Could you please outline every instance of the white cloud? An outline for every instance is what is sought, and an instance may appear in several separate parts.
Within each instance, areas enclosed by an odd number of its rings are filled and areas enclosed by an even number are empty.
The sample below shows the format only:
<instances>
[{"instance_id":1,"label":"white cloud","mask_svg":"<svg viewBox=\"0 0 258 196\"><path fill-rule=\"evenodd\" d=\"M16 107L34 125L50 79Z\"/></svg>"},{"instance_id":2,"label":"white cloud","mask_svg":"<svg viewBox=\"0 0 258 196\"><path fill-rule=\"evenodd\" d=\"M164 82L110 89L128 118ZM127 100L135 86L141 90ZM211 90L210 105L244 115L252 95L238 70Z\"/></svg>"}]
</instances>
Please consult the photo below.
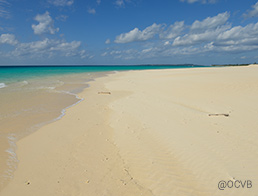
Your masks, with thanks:
<instances>
[{"instance_id":1,"label":"white cloud","mask_svg":"<svg viewBox=\"0 0 258 196\"><path fill-rule=\"evenodd\" d=\"M101 4L101 0L96 0L97 4L100 5Z\"/></svg>"},{"instance_id":2,"label":"white cloud","mask_svg":"<svg viewBox=\"0 0 258 196\"><path fill-rule=\"evenodd\" d=\"M116 0L115 3L117 6L122 7L125 5L124 1L122 0Z\"/></svg>"},{"instance_id":3,"label":"white cloud","mask_svg":"<svg viewBox=\"0 0 258 196\"><path fill-rule=\"evenodd\" d=\"M240 26L230 27L226 25L220 27L215 30L208 30L202 33L196 34L187 34L182 37L178 37L174 40L173 45L175 47L183 46L183 48L192 47L194 46L199 49L199 52L215 51L220 52L224 51L227 52L241 52L254 50L258 50L258 23L254 24L250 24L246 26Z\"/></svg>"},{"instance_id":4,"label":"white cloud","mask_svg":"<svg viewBox=\"0 0 258 196\"><path fill-rule=\"evenodd\" d=\"M174 40L173 45L174 46L192 45L207 42L211 42L215 40L222 33L226 31L232 27L227 23L230 15L226 12L213 17L208 17L202 21L200 21L196 20L190 27L190 31L189 33L184 35L185 36L179 36Z\"/></svg>"},{"instance_id":5,"label":"white cloud","mask_svg":"<svg viewBox=\"0 0 258 196\"><path fill-rule=\"evenodd\" d=\"M112 55L117 54L121 54L123 52L121 51L114 50L109 53Z\"/></svg>"},{"instance_id":6,"label":"white cloud","mask_svg":"<svg viewBox=\"0 0 258 196\"><path fill-rule=\"evenodd\" d=\"M228 46L224 46L216 47L215 49L220 52L235 53L239 53L249 51L253 51L258 49L258 46L256 45L251 46L243 45L226 45Z\"/></svg>"},{"instance_id":7,"label":"white cloud","mask_svg":"<svg viewBox=\"0 0 258 196\"><path fill-rule=\"evenodd\" d=\"M230 16L231 15L227 12L221 13L216 16L212 17L208 17L202 21L196 20L188 29L189 33L182 35L183 31L187 28L184 23L184 21L176 22L166 28L162 24L158 24L154 23L153 25L148 27L141 32L137 27L129 32L121 34L115 38L115 43L126 43L138 41L143 41L153 39L158 34L160 39L168 39L173 40L173 46L187 45L201 43L199 42L211 41L217 37L220 33L227 30L232 27L227 22Z\"/></svg>"},{"instance_id":8,"label":"white cloud","mask_svg":"<svg viewBox=\"0 0 258 196\"><path fill-rule=\"evenodd\" d=\"M108 54L108 52L105 52L100 55L102 56L107 56Z\"/></svg>"},{"instance_id":9,"label":"white cloud","mask_svg":"<svg viewBox=\"0 0 258 196\"><path fill-rule=\"evenodd\" d=\"M5 0L0 0L0 17L7 18L11 17L10 16L10 13L7 8L10 6L10 3Z\"/></svg>"},{"instance_id":10,"label":"white cloud","mask_svg":"<svg viewBox=\"0 0 258 196\"><path fill-rule=\"evenodd\" d=\"M136 55L139 54L137 50L133 49L129 49L125 50L117 50L107 51L101 54L101 56L113 56L113 58L118 59L128 59L126 60L130 59L135 58Z\"/></svg>"},{"instance_id":11,"label":"white cloud","mask_svg":"<svg viewBox=\"0 0 258 196\"><path fill-rule=\"evenodd\" d=\"M59 31L59 28L54 29L54 22L50 15L49 16L49 12L46 11L45 14L39 15L39 14L33 19L35 20L40 23L36 25L33 24L32 27L33 31L34 29L34 34L40 35L41 34L47 33L54 34Z\"/></svg>"},{"instance_id":12,"label":"white cloud","mask_svg":"<svg viewBox=\"0 0 258 196\"><path fill-rule=\"evenodd\" d=\"M213 17L208 17L202 21L196 20L190 27L190 33L180 37L182 33L186 28L184 21L176 22L167 28L163 25L154 23L153 25L148 27L141 32L137 27L129 32L121 34L115 38L115 43L126 43L138 41L143 41L148 40L154 38L158 34L160 39L175 39L174 45L185 45L190 44L204 40L209 40L220 33L222 31L229 28L230 26L226 24L230 16L229 12L225 12Z\"/></svg>"},{"instance_id":13,"label":"white cloud","mask_svg":"<svg viewBox=\"0 0 258 196\"><path fill-rule=\"evenodd\" d=\"M115 0L114 4L118 6L119 7L125 7L126 3L131 3L134 1L130 0Z\"/></svg>"},{"instance_id":14,"label":"white cloud","mask_svg":"<svg viewBox=\"0 0 258 196\"><path fill-rule=\"evenodd\" d=\"M213 40L217 39L217 38L220 34L224 32L230 28L231 27L226 25L224 26L223 26L214 30L208 29L204 32L191 34L192 33L183 35L185 36L179 37L178 37L174 40L173 45L174 46L183 46L196 44L213 41Z\"/></svg>"},{"instance_id":15,"label":"white cloud","mask_svg":"<svg viewBox=\"0 0 258 196\"><path fill-rule=\"evenodd\" d=\"M105 42L105 44L110 44L111 43L110 39L107 39Z\"/></svg>"},{"instance_id":16,"label":"white cloud","mask_svg":"<svg viewBox=\"0 0 258 196\"><path fill-rule=\"evenodd\" d=\"M208 17L204 20L196 21L189 25L185 25L184 21L176 22L171 25L154 24L141 31L137 28L116 37L115 43L125 43L149 40L149 41L137 46L137 50L133 50L129 53L127 53L123 50L115 50L121 52L109 52L103 53L103 56L111 55L115 58L128 59L139 59L161 57L163 56L168 57L176 56L177 57L184 58L184 56L189 56L198 54L201 55L213 55L219 53L238 53L244 56L245 52L258 50L258 22L249 24L245 26L233 26L229 22L230 15L228 12L224 12L212 17ZM153 40L156 35L157 39Z\"/></svg>"},{"instance_id":17,"label":"white cloud","mask_svg":"<svg viewBox=\"0 0 258 196\"><path fill-rule=\"evenodd\" d=\"M85 50L81 50L80 52L79 50L79 54L82 59L87 58L85 57L89 57ZM93 58L93 56L92 56L89 58Z\"/></svg>"},{"instance_id":18,"label":"white cloud","mask_svg":"<svg viewBox=\"0 0 258 196\"><path fill-rule=\"evenodd\" d=\"M180 0L181 2L185 2L185 1L189 3L192 3L200 1L198 0Z\"/></svg>"},{"instance_id":19,"label":"white cloud","mask_svg":"<svg viewBox=\"0 0 258 196\"><path fill-rule=\"evenodd\" d=\"M74 0L48 0L49 3L54 5L57 6L63 6L61 7L66 6L71 6L74 2Z\"/></svg>"},{"instance_id":20,"label":"white cloud","mask_svg":"<svg viewBox=\"0 0 258 196\"><path fill-rule=\"evenodd\" d=\"M182 2L186 2L191 4L192 3L199 2L204 4L208 3L209 4L213 4L217 2L217 0L179 0Z\"/></svg>"},{"instance_id":21,"label":"white cloud","mask_svg":"<svg viewBox=\"0 0 258 196\"><path fill-rule=\"evenodd\" d=\"M148 49L144 49L140 52L144 53L148 53L152 51L154 49L152 48L146 48Z\"/></svg>"},{"instance_id":22,"label":"white cloud","mask_svg":"<svg viewBox=\"0 0 258 196\"><path fill-rule=\"evenodd\" d=\"M184 57L186 55L191 55L201 53L203 52L203 49L202 48L198 48L191 46L187 47L179 48L174 48L174 47L166 49L167 50L160 51L160 55L165 56L177 56L179 55ZM155 55L154 53L153 56Z\"/></svg>"},{"instance_id":23,"label":"white cloud","mask_svg":"<svg viewBox=\"0 0 258 196\"><path fill-rule=\"evenodd\" d=\"M96 14L96 10L93 8L88 8L87 12L90 14Z\"/></svg>"},{"instance_id":24,"label":"white cloud","mask_svg":"<svg viewBox=\"0 0 258 196\"><path fill-rule=\"evenodd\" d=\"M231 15L227 12L223 13L221 13L216 16L212 17L208 17L202 21L199 21L197 20L191 25L190 30L196 32L202 32L207 30L205 29L215 29L225 24L228 20L230 16Z\"/></svg>"},{"instance_id":25,"label":"white cloud","mask_svg":"<svg viewBox=\"0 0 258 196\"><path fill-rule=\"evenodd\" d=\"M167 40L164 44L164 46L170 45L170 42L168 41Z\"/></svg>"},{"instance_id":26,"label":"white cloud","mask_svg":"<svg viewBox=\"0 0 258 196\"><path fill-rule=\"evenodd\" d=\"M248 12L243 15L243 16L247 18L250 17L258 17L258 1L256 4L252 6L253 9L248 11Z\"/></svg>"},{"instance_id":27,"label":"white cloud","mask_svg":"<svg viewBox=\"0 0 258 196\"><path fill-rule=\"evenodd\" d=\"M60 15L56 17L56 21L57 20L65 22L67 20L68 16L66 15Z\"/></svg>"},{"instance_id":28,"label":"white cloud","mask_svg":"<svg viewBox=\"0 0 258 196\"><path fill-rule=\"evenodd\" d=\"M14 45L18 44L18 42L13 34L2 34L0 37L0 44L5 44Z\"/></svg>"},{"instance_id":29,"label":"white cloud","mask_svg":"<svg viewBox=\"0 0 258 196\"><path fill-rule=\"evenodd\" d=\"M129 32L118 35L115 40L115 43L126 43L150 40L139 45L139 44L136 45L137 49L132 49L127 51L117 49L112 51L108 51L102 54L102 56L106 56L110 55L111 57L125 60L130 59L139 59L161 57L170 57L183 58L188 55L188 57L199 54L197 56L206 55L215 55L219 53L228 54L235 53L239 54L239 57L246 55L246 52L258 50L258 22L243 26L233 26L229 21L230 16L229 12L224 12L212 17L208 17L203 20L197 20L187 26L184 21L176 22L172 25L162 24L154 24L142 30L135 28ZM128 46L134 47L132 44Z\"/></svg>"},{"instance_id":30,"label":"white cloud","mask_svg":"<svg viewBox=\"0 0 258 196\"><path fill-rule=\"evenodd\" d=\"M157 25L155 22L154 24L146 28L142 31L137 28L134 29L127 33L120 34L120 35L116 37L115 42L116 43L126 43L138 41L143 41L151 39L157 34L160 32L162 25Z\"/></svg>"},{"instance_id":31,"label":"white cloud","mask_svg":"<svg viewBox=\"0 0 258 196\"><path fill-rule=\"evenodd\" d=\"M69 55L73 53L73 51L74 51L80 47L81 46L81 42L79 41L73 41L69 43L67 42L55 41L53 46L51 46L50 51L62 51L66 53L66 56L71 56Z\"/></svg>"},{"instance_id":32,"label":"white cloud","mask_svg":"<svg viewBox=\"0 0 258 196\"><path fill-rule=\"evenodd\" d=\"M258 22L255 24L250 24L244 27L240 26L237 26L230 29L220 34L217 39L217 44L220 45L237 45L241 46L245 45L249 46L253 45L254 46L258 46Z\"/></svg>"},{"instance_id":33,"label":"white cloud","mask_svg":"<svg viewBox=\"0 0 258 196\"><path fill-rule=\"evenodd\" d=\"M161 39L171 39L176 37L183 31L185 27L184 26L184 21L180 21L182 22L176 22L172 25L169 26L168 29L160 33L160 35L159 35Z\"/></svg>"},{"instance_id":34,"label":"white cloud","mask_svg":"<svg viewBox=\"0 0 258 196\"><path fill-rule=\"evenodd\" d=\"M60 56L64 56L68 57L73 56L78 56L84 59L87 55L88 56L85 51L86 50L80 50L81 43L82 42L78 41L67 42L63 40L59 40L49 39L47 38L41 41L38 41L26 43L21 43L16 46L15 50L10 53L11 56L15 56L19 57L24 56L28 56L32 58L39 57L45 57Z\"/></svg>"}]
</instances>

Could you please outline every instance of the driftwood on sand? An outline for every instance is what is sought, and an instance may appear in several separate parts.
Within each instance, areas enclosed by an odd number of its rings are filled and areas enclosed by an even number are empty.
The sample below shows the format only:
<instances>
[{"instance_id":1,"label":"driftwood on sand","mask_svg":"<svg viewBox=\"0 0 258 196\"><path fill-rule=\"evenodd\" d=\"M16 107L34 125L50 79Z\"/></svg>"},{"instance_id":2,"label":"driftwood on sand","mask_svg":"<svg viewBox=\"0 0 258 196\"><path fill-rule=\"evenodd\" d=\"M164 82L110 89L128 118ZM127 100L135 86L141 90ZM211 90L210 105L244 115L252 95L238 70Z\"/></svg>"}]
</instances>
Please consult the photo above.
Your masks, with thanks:
<instances>
[{"instance_id":1,"label":"driftwood on sand","mask_svg":"<svg viewBox=\"0 0 258 196\"><path fill-rule=\"evenodd\" d=\"M111 92L98 92L98 94L111 94Z\"/></svg>"},{"instance_id":2,"label":"driftwood on sand","mask_svg":"<svg viewBox=\"0 0 258 196\"><path fill-rule=\"evenodd\" d=\"M214 113L216 114L210 114L207 116L222 116L229 117L229 114L220 114Z\"/></svg>"}]
</instances>

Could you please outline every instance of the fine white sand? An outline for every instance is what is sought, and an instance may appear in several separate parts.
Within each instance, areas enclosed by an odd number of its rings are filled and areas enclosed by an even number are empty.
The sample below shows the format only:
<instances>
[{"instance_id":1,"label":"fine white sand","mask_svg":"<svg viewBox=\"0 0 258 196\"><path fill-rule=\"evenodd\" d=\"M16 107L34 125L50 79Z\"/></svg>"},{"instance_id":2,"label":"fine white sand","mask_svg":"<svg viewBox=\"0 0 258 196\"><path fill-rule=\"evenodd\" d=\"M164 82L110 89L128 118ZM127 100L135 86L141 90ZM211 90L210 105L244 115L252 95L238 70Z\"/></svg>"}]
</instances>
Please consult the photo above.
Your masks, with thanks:
<instances>
[{"instance_id":1,"label":"fine white sand","mask_svg":"<svg viewBox=\"0 0 258 196\"><path fill-rule=\"evenodd\" d=\"M258 66L253 65L246 67L230 67L160 70L120 72L96 80L90 83L91 87L86 89L79 95L86 100L73 107L68 109L65 116L60 120L45 126L36 132L24 138L17 143L18 148L17 154L20 161L13 180L0 192L0 196L35 196L57 195L124 196L153 195L158 196L187 195L216 195L244 195L255 196L258 192L258 143L258 101ZM222 180L236 182L249 180L249 186L226 188L222 190L218 190L218 183Z\"/></svg>"}]
</instances>

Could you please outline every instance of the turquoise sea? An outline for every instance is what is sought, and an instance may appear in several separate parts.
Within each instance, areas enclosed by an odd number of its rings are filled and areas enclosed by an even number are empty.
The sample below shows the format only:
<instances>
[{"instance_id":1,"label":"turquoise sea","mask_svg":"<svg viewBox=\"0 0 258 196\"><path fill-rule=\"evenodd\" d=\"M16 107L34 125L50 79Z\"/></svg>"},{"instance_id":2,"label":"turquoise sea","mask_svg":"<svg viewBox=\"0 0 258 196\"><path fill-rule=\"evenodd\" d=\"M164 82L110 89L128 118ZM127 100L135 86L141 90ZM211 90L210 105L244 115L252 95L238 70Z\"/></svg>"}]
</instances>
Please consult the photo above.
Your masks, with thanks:
<instances>
[{"instance_id":1,"label":"turquoise sea","mask_svg":"<svg viewBox=\"0 0 258 196\"><path fill-rule=\"evenodd\" d=\"M142 65L138 66L0 66L0 158L0 191L12 176L15 169L18 163L16 156L16 141L29 134L46 124L59 119L64 115L67 108L82 101L77 94L89 85L88 83L98 77L102 77L113 72L120 71L136 70L159 69L167 69L190 68L201 67L203 66L185 65Z\"/></svg>"},{"instance_id":2,"label":"turquoise sea","mask_svg":"<svg viewBox=\"0 0 258 196\"><path fill-rule=\"evenodd\" d=\"M181 68L198 67L202 67L204 66L194 65L130 65L122 66L116 65L113 65L109 66L0 66L0 88L5 86L7 84L12 82L16 82L32 78L35 78L49 76L80 73L91 72L96 72L119 71L137 70L158 69L174 69Z\"/></svg>"}]
</instances>

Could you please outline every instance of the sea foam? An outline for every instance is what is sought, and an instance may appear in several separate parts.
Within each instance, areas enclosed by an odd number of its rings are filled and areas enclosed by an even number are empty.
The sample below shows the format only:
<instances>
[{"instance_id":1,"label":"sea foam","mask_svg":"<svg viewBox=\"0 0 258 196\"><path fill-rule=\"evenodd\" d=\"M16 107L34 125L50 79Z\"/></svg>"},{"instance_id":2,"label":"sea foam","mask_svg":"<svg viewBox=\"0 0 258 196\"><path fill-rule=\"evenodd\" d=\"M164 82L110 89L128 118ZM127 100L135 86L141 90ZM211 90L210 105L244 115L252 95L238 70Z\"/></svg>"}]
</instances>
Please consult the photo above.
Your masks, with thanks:
<instances>
[{"instance_id":1,"label":"sea foam","mask_svg":"<svg viewBox=\"0 0 258 196\"><path fill-rule=\"evenodd\" d=\"M6 84L4 83L0 83L0 88L2 88L6 87Z\"/></svg>"}]
</instances>

